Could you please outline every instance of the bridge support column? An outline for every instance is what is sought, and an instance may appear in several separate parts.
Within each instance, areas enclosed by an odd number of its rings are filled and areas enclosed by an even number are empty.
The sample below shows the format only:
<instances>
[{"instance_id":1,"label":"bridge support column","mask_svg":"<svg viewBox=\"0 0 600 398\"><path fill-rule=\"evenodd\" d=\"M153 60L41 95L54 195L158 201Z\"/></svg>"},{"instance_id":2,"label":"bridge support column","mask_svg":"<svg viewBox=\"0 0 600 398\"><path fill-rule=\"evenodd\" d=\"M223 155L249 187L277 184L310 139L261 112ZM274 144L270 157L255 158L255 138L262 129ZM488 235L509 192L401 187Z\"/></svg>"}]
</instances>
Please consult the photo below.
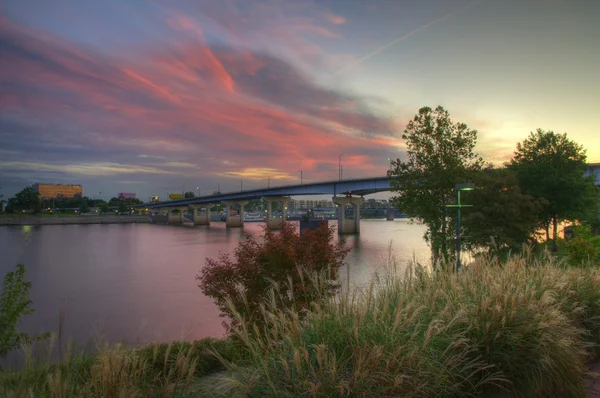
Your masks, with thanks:
<instances>
[{"instance_id":1,"label":"bridge support column","mask_svg":"<svg viewBox=\"0 0 600 398\"><path fill-rule=\"evenodd\" d=\"M281 196L270 196L268 197L263 197L262 199L267 202L267 218L266 222L268 227L272 229L279 229L282 227L282 223L287 220L287 205L290 198ZM272 209L272 202L281 202L282 206L282 218L273 218Z\"/></svg>"},{"instance_id":2,"label":"bridge support column","mask_svg":"<svg viewBox=\"0 0 600 398\"><path fill-rule=\"evenodd\" d=\"M393 221L395 217L395 213L393 208L388 208L387 211L387 215L386 220L389 221Z\"/></svg>"},{"instance_id":3,"label":"bridge support column","mask_svg":"<svg viewBox=\"0 0 600 398\"><path fill-rule=\"evenodd\" d=\"M182 224L184 221L184 212L186 208L176 208L174 209L170 209L168 213L168 223L171 224ZM179 214L174 214L173 211L175 210L179 210Z\"/></svg>"},{"instance_id":4,"label":"bridge support column","mask_svg":"<svg viewBox=\"0 0 600 398\"><path fill-rule=\"evenodd\" d=\"M338 197L334 196L332 200L338 207L338 234L360 234L360 204L364 203L364 197L354 197L350 196L344 197ZM345 208L347 204L351 204L353 208L353 219L346 219L345 212Z\"/></svg>"},{"instance_id":5,"label":"bridge support column","mask_svg":"<svg viewBox=\"0 0 600 398\"><path fill-rule=\"evenodd\" d=\"M210 209L214 206L211 204L204 204L202 205L198 205L192 206L193 210L193 222L194 226L199 225L210 225L210 215L211 217ZM204 208L206 212L200 212Z\"/></svg>"},{"instance_id":6,"label":"bridge support column","mask_svg":"<svg viewBox=\"0 0 600 398\"><path fill-rule=\"evenodd\" d=\"M235 227L244 227L244 207L249 201L226 201L222 203L224 203L226 207L226 228ZM239 214L235 216L231 216L231 205L239 205Z\"/></svg>"}]
</instances>

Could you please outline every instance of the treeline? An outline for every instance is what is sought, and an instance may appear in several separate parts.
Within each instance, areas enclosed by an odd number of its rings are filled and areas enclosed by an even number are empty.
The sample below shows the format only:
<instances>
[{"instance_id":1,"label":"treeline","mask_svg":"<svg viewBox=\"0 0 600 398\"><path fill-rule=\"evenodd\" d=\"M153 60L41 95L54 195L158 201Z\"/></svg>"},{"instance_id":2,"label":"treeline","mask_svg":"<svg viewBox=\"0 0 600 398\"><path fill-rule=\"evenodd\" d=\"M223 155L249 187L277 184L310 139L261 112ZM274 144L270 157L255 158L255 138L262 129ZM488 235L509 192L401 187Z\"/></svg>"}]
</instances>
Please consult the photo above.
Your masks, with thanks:
<instances>
[{"instance_id":1,"label":"treeline","mask_svg":"<svg viewBox=\"0 0 600 398\"><path fill-rule=\"evenodd\" d=\"M120 199L116 197L111 198L108 202L102 199L89 198L88 196L65 198L42 199L37 191L33 187L29 186L8 199L6 210L7 213L23 212L34 213L39 213L45 211L50 212L55 210L78 209L80 213L86 213L90 211L90 208L98 208L101 213L109 212L111 207L118 207L118 212L128 212L131 206L144 203L138 199Z\"/></svg>"},{"instance_id":2,"label":"treeline","mask_svg":"<svg viewBox=\"0 0 600 398\"><path fill-rule=\"evenodd\" d=\"M398 195L394 199L395 204L403 212L427 226L425 238L431 247L434 261L442 259L446 262L455 254L457 184L470 182L475 184L475 190L461 192L461 205L467 204L473 206L462 208L460 231L463 245L467 249L505 252L519 250L524 243L536 242L541 238L551 242L552 250L558 250L559 225L564 222L583 225L582 233L597 232L600 228L599 207L600 197L594 175L584 176L587 169L586 150L565 135L539 129L517 145L512 158L500 167L494 167L474 151L477 140L477 131L469 128L466 124L453 122L445 108L423 107L408 124L403 134L407 146L406 161L394 160L389 175L394 178L392 184ZM541 230L544 236L538 236Z\"/></svg>"}]
</instances>

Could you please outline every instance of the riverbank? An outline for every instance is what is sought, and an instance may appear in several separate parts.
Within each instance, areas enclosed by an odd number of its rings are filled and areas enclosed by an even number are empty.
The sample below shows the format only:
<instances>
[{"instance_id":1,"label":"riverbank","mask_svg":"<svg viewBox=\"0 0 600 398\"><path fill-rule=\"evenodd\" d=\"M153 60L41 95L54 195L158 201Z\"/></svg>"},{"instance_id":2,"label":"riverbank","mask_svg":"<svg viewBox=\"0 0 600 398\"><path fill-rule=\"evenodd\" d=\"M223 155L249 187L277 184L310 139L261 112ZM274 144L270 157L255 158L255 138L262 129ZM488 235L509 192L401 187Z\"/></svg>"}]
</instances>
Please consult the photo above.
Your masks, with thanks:
<instances>
[{"instance_id":1,"label":"riverbank","mask_svg":"<svg viewBox=\"0 0 600 398\"><path fill-rule=\"evenodd\" d=\"M113 224L136 223L151 223L153 219L149 216L116 216L112 215L102 216L88 216L82 215L80 216L57 216L47 217L25 216L10 216L0 217L0 226L23 225L56 225L79 224Z\"/></svg>"},{"instance_id":2,"label":"riverbank","mask_svg":"<svg viewBox=\"0 0 600 398\"><path fill-rule=\"evenodd\" d=\"M230 339L152 345L146 348L128 350L121 346L104 349L94 356L78 357L64 356L66 364L34 366L24 372L0 374L0 394L11 396L16 391L32 391L37 396L49 396L50 391L62 390L65 396L200 396L213 397L236 396L381 396L434 397L457 396L502 397L528 396L593 397L597 388L589 369L597 369L592 363L598 359L600 339L600 270L596 268L568 268L550 256L529 254L512 257L506 264L493 259L482 259L459 274L444 272L433 274L417 267L407 274L392 273L376 281L371 289L326 300L303 315L293 310L279 310L266 306L258 327L244 323Z\"/></svg>"}]
</instances>

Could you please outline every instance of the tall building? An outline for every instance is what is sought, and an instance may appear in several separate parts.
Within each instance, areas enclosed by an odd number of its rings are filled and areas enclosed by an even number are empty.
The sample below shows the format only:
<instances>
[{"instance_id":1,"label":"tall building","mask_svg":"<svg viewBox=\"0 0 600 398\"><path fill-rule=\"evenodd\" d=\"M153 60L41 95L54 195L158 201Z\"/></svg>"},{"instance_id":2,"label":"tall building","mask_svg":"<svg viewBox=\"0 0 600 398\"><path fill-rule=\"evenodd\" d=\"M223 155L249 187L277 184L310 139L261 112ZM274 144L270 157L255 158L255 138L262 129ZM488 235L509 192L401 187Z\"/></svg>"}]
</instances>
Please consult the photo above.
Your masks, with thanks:
<instances>
[{"instance_id":1,"label":"tall building","mask_svg":"<svg viewBox=\"0 0 600 398\"><path fill-rule=\"evenodd\" d=\"M595 174L596 176L596 185L600 187L600 163L590 163L592 164L588 164L588 169L585 174L586 176L588 175Z\"/></svg>"},{"instance_id":2,"label":"tall building","mask_svg":"<svg viewBox=\"0 0 600 398\"><path fill-rule=\"evenodd\" d=\"M39 184L34 184L33 188L39 193L41 199L50 199L65 198L82 197L82 186L78 184L77 185L57 184L41 184L37 183Z\"/></svg>"}]
</instances>

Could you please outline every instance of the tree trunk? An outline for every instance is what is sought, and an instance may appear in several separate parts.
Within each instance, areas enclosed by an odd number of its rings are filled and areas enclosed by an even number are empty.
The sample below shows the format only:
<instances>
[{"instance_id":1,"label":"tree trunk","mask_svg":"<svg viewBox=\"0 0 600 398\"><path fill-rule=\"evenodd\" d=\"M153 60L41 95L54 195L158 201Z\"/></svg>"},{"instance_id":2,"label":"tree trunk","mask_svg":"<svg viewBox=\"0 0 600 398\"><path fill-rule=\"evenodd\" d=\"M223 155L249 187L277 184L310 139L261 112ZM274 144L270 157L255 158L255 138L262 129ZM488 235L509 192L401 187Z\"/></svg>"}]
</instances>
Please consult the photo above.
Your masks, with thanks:
<instances>
[{"instance_id":1,"label":"tree trunk","mask_svg":"<svg viewBox=\"0 0 600 398\"><path fill-rule=\"evenodd\" d=\"M550 233L549 231L550 227L550 223L546 222L546 229L545 227L546 233L546 241L549 241L550 239Z\"/></svg>"},{"instance_id":2,"label":"tree trunk","mask_svg":"<svg viewBox=\"0 0 600 398\"><path fill-rule=\"evenodd\" d=\"M553 219L553 234L552 251L555 252L557 251L557 246L556 242L557 234L557 219L556 215Z\"/></svg>"},{"instance_id":3,"label":"tree trunk","mask_svg":"<svg viewBox=\"0 0 600 398\"><path fill-rule=\"evenodd\" d=\"M441 244L442 254L445 262L447 263L448 261L447 243L446 238L447 238L446 231L446 219L445 214L442 220L442 229L440 238L441 240Z\"/></svg>"}]
</instances>

